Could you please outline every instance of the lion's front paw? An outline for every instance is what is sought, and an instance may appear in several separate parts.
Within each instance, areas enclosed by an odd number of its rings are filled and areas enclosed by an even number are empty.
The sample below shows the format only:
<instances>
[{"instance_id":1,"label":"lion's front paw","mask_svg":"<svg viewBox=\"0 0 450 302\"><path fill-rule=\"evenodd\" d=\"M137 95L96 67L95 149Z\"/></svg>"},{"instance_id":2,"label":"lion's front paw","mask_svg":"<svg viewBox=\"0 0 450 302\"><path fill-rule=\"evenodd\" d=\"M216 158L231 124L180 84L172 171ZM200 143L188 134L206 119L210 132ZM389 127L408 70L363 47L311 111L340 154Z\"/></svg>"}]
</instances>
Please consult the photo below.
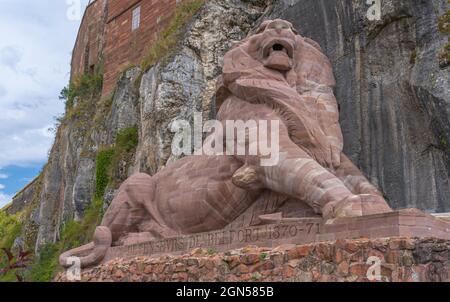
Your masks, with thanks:
<instances>
[{"instance_id":1,"label":"lion's front paw","mask_svg":"<svg viewBox=\"0 0 450 302\"><path fill-rule=\"evenodd\" d=\"M343 200L334 203L330 203L325 206L323 210L323 215L326 220L341 218L355 217L379 214L385 213L392 212L392 210L385 200L381 196L375 195L363 194L361 195L353 195L348 197Z\"/></svg>"}]
</instances>

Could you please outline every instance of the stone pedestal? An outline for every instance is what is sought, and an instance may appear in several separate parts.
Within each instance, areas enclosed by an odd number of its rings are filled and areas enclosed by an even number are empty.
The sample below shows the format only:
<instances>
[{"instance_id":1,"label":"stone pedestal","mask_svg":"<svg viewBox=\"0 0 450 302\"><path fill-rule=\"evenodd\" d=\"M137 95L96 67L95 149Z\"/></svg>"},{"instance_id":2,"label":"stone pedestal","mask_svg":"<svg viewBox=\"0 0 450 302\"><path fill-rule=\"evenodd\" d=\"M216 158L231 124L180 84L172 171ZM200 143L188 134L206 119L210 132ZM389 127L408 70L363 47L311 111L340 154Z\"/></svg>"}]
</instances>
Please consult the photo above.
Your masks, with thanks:
<instances>
[{"instance_id":1,"label":"stone pedestal","mask_svg":"<svg viewBox=\"0 0 450 302\"><path fill-rule=\"evenodd\" d=\"M113 259L120 258L126 259L143 256L179 255L188 253L194 249L199 248L207 249L216 252L223 252L251 245L261 247L271 248L291 243L296 245L344 239L366 238L370 239L395 237L427 238L429 237L450 240L450 222L433 216L414 209L408 209L389 213L362 217L339 219L327 224L320 218L305 218L282 220L278 223L238 229L222 230L199 234L180 236L162 240L156 240L128 246L111 247L103 261L104 263Z\"/></svg>"}]
</instances>

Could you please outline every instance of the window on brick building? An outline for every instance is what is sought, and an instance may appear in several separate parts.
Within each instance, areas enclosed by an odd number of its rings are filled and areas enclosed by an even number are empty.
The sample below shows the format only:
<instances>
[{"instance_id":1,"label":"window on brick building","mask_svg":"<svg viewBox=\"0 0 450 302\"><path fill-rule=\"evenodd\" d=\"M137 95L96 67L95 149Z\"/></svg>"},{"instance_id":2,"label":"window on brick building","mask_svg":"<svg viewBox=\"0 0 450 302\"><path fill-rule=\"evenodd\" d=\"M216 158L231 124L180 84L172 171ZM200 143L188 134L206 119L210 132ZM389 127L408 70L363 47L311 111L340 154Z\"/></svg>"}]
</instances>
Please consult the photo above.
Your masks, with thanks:
<instances>
[{"instance_id":1,"label":"window on brick building","mask_svg":"<svg viewBox=\"0 0 450 302\"><path fill-rule=\"evenodd\" d=\"M132 31L133 31L139 28L140 24L140 19L141 7L139 6L134 9L133 8L132 15Z\"/></svg>"}]
</instances>

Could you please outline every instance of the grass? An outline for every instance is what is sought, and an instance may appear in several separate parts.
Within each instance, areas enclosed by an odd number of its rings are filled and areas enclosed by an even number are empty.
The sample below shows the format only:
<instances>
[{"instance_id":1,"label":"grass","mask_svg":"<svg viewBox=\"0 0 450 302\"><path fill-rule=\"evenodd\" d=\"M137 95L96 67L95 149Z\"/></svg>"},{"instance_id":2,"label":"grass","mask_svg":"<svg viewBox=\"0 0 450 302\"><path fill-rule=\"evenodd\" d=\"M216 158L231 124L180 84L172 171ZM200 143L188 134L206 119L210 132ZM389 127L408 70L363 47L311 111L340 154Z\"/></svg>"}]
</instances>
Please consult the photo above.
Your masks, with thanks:
<instances>
[{"instance_id":1,"label":"grass","mask_svg":"<svg viewBox=\"0 0 450 302\"><path fill-rule=\"evenodd\" d=\"M42 282L48 282L52 281L58 269L59 248L57 244L48 244L41 249L40 254L37 260L31 265L30 269L26 272L25 277L25 281Z\"/></svg>"},{"instance_id":2,"label":"grass","mask_svg":"<svg viewBox=\"0 0 450 302\"><path fill-rule=\"evenodd\" d=\"M446 13L438 18L438 28L441 33L446 34L450 34L450 11L449 9Z\"/></svg>"},{"instance_id":3,"label":"grass","mask_svg":"<svg viewBox=\"0 0 450 302\"><path fill-rule=\"evenodd\" d=\"M205 1L203 0L193 0L184 3L177 7L173 17L164 31L160 34L159 38L148 50L141 62L141 68L143 72L147 71L155 64L163 58L169 56L176 48L181 35L181 30L193 16L203 5Z\"/></svg>"},{"instance_id":4,"label":"grass","mask_svg":"<svg viewBox=\"0 0 450 302\"><path fill-rule=\"evenodd\" d=\"M84 74L75 76L72 80L71 83L62 90L59 98L66 101L66 108L69 109L73 107L75 98L79 97L83 99L89 98L101 92L103 84L103 73L97 73L95 74Z\"/></svg>"},{"instance_id":5,"label":"grass","mask_svg":"<svg viewBox=\"0 0 450 302\"><path fill-rule=\"evenodd\" d=\"M106 101L104 105L100 100L103 82L103 74L86 74L84 75L76 76L69 85L61 93L60 99L66 100L66 111L64 117L57 121L57 126L64 124L67 121L72 121L74 128L80 131L80 136L86 136L86 131L90 128L92 128L92 123L98 119L97 114L102 109L101 114L102 112L111 108L104 108L103 105L107 106L108 102Z\"/></svg>"},{"instance_id":6,"label":"grass","mask_svg":"<svg viewBox=\"0 0 450 302\"><path fill-rule=\"evenodd\" d=\"M133 152L138 144L138 131L136 127L130 127L120 131L117 136L116 143L113 147L99 152L97 156L96 175L96 189L92 203L88 206L81 221L70 221L65 224L61 231L60 240L56 243L47 245L41 248L39 253L25 274L25 281L47 282L52 281L61 268L58 263L58 259L60 254L73 248L86 244L91 240L96 227L100 224L103 216L103 197L106 189L111 180L111 170L114 165L119 163L113 158L122 158L123 154ZM13 215L7 215L4 211L0 211L0 247L11 247L15 239L21 235L22 229L21 214ZM0 278L0 281L15 281L15 276L11 273ZM0 265L7 259L0 259Z\"/></svg>"},{"instance_id":7,"label":"grass","mask_svg":"<svg viewBox=\"0 0 450 302\"><path fill-rule=\"evenodd\" d=\"M450 39L449 37L448 43L440 50L439 55L439 64L441 68L444 68L450 65Z\"/></svg>"},{"instance_id":8,"label":"grass","mask_svg":"<svg viewBox=\"0 0 450 302\"><path fill-rule=\"evenodd\" d=\"M102 199L108 186L115 186L124 180L120 169L123 165L121 163L125 162L127 166L130 163L139 141L138 131L138 127L129 127L119 131L117 135L115 144L112 147L106 148L99 152L97 156L96 181L96 193L95 198Z\"/></svg>"},{"instance_id":9,"label":"grass","mask_svg":"<svg viewBox=\"0 0 450 302\"><path fill-rule=\"evenodd\" d=\"M23 213L19 213L12 215L7 214L4 210L0 210L0 248L11 249L13 245L16 238L20 236L22 231L23 225ZM16 277L13 271L11 271L5 275L0 276L0 282L9 282L16 281ZM0 268L7 266L7 259L5 254L0 250Z\"/></svg>"},{"instance_id":10,"label":"grass","mask_svg":"<svg viewBox=\"0 0 450 302\"><path fill-rule=\"evenodd\" d=\"M15 239L20 236L22 229L22 212L15 215L8 215L5 211L0 211L0 248L11 248L13 244Z\"/></svg>"},{"instance_id":11,"label":"grass","mask_svg":"<svg viewBox=\"0 0 450 302\"><path fill-rule=\"evenodd\" d=\"M99 199L103 198L106 189L110 181L109 172L111 164L112 159L114 155L115 150L111 148L110 149L106 149L99 152L97 156L96 165L96 182L95 199Z\"/></svg>"},{"instance_id":12,"label":"grass","mask_svg":"<svg viewBox=\"0 0 450 302\"><path fill-rule=\"evenodd\" d=\"M450 64L450 38L449 38L447 43L440 51L438 55L439 60L439 64L441 68L445 68L449 66ZM438 28L441 33L446 35L450 34L450 10L446 10L448 11L443 15L439 17L438 22Z\"/></svg>"},{"instance_id":13,"label":"grass","mask_svg":"<svg viewBox=\"0 0 450 302\"><path fill-rule=\"evenodd\" d=\"M137 127L131 127L123 129L118 133L116 140L116 148L119 153L125 152L129 152L134 151L137 146L139 141L137 140L139 139L138 135L138 131Z\"/></svg>"},{"instance_id":14,"label":"grass","mask_svg":"<svg viewBox=\"0 0 450 302\"><path fill-rule=\"evenodd\" d=\"M122 163L126 163L126 165L129 165L133 157L133 155L137 147L139 138L138 129L137 127L131 127L120 130L117 135L115 144L112 148L112 153L111 160L108 172L109 181L109 185L114 186L123 181L127 178L126 171L121 171L123 167Z\"/></svg>"},{"instance_id":15,"label":"grass","mask_svg":"<svg viewBox=\"0 0 450 302\"><path fill-rule=\"evenodd\" d=\"M410 60L410 64L414 65L416 63L417 59L417 50L415 50L411 53Z\"/></svg>"},{"instance_id":16,"label":"grass","mask_svg":"<svg viewBox=\"0 0 450 302\"><path fill-rule=\"evenodd\" d=\"M103 200L99 199L94 199L90 206L86 209L84 218L80 222L72 221L68 222L64 227L61 233L61 238L59 242L53 244L49 244L41 248L38 256L25 275L25 281L42 282L49 282L53 280L56 275L61 269L58 262L59 255L64 252L73 248L86 244L91 240L96 227L100 224L103 213Z\"/></svg>"}]
</instances>

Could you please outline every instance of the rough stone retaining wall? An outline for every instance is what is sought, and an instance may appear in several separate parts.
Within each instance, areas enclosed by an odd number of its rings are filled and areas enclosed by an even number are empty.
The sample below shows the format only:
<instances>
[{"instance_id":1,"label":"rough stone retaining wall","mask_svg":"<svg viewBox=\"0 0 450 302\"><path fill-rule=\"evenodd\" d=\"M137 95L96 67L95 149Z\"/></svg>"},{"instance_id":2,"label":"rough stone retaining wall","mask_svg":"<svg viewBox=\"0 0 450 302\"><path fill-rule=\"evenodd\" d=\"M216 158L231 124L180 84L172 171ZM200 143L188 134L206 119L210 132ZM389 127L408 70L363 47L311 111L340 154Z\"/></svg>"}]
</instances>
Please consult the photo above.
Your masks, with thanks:
<instances>
[{"instance_id":1,"label":"rough stone retaining wall","mask_svg":"<svg viewBox=\"0 0 450 302\"><path fill-rule=\"evenodd\" d=\"M368 281L367 274L369 270L376 275L377 267L375 262L368 263L369 257L371 261L380 260L380 281L395 282L416 282L421 281L450 282L450 241L429 238L425 239L409 238L390 238L371 240L362 238L355 240L342 240L304 245L286 245L271 249L248 247L223 253L216 253L212 250L197 249L183 256L165 256L157 258L141 257L130 260L116 259L98 267L82 271L82 281L146 282L163 281L222 281L229 282L252 281L288 281L303 282ZM66 281L64 273L57 276L56 281Z\"/></svg>"}]
</instances>

